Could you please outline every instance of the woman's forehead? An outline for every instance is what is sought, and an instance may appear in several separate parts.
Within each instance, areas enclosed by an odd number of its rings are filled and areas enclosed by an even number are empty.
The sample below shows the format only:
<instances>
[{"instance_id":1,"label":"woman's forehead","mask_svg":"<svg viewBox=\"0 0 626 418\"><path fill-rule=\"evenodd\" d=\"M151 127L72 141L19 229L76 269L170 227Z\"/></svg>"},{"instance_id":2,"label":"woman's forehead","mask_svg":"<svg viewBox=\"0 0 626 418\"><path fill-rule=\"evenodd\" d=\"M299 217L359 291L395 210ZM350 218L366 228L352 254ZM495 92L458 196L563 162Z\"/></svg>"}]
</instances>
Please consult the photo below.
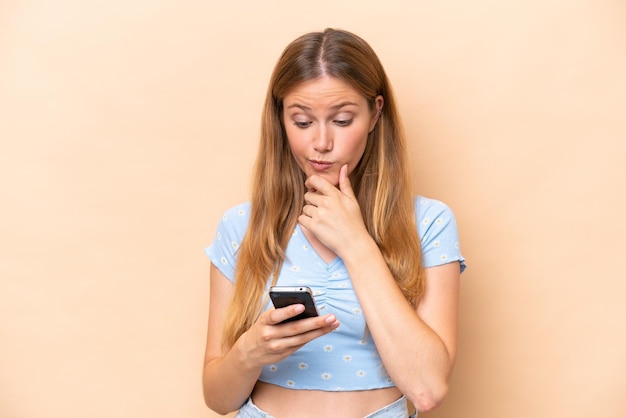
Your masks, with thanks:
<instances>
[{"instance_id":1,"label":"woman's forehead","mask_svg":"<svg viewBox=\"0 0 626 418\"><path fill-rule=\"evenodd\" d=\"M324 76L298 84L288 92L283 101L285 109L296 107L307 110L323 107L324 108L338 108L348 106L361 106L367 103L366 98L362 95L348 83L335 77Z\"/></svg>"}]
</instances>

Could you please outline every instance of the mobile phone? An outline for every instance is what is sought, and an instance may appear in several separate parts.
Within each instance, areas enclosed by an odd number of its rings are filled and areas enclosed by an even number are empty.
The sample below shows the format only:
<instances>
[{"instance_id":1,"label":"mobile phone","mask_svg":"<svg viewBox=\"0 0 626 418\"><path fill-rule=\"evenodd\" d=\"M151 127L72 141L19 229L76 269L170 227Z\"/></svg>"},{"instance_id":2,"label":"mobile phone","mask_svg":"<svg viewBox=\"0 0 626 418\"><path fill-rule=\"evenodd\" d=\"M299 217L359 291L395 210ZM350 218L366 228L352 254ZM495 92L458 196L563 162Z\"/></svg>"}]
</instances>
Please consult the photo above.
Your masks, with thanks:
<instances>
[{"instance_id":1,"label":"mobile phone","mask_svg":"<svg viewBox=\"0 0 626 418\"><path fill-rule=\"evenodd\" d=\"M274 286L270 288L269 294L275 308L280 308L295 304L302 304L305 306L305 310L301 313L284 321L282 323L317 316L319 316L315 303L311 289L309 287L301 286L294 287L286 286Z\"/></svg>"}]
</instances>

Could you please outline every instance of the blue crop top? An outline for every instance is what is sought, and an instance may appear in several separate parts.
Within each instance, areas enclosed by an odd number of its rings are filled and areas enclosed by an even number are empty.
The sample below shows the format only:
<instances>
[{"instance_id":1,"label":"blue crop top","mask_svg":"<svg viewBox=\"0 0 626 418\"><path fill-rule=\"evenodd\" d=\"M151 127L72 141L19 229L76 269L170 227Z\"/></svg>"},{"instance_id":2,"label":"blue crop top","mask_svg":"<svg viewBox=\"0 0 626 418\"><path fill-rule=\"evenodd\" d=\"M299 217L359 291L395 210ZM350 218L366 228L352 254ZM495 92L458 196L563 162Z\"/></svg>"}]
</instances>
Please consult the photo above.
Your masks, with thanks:
<instances>
[{"instance_id":1,"label":"blue crop top","mask_svg":"<svg viewBox=\"0 0 626 418\"><path fill-rule=\"evenodd\" d=\"M285 259L276 285L297 286L309 286L313 291L317 307L321 314L334 313L341 324L336 330L310 342L281 362L264 367L259 380L287 388L333 391L350 391L375 389L395 386L384 367L376 347L370 335L366 331L366 323L347 271L341 259L337 257L329 264L323 261L310 245L298 224L288 244ZM415 200L415 207L418 231L422 247L422 260L424 267L431 267L459 260L461 272L465 269L465 262L461 254L455 217L446 205L438 201L418 196ZM223 216L218 226L214 242L205 251L213 263L230 281L234 281L238 247L246 231L249 219L250 203L244 203L229 209ZM269 301L265 309L269 309L273 306Z\"/></svg>"}]
</instances>

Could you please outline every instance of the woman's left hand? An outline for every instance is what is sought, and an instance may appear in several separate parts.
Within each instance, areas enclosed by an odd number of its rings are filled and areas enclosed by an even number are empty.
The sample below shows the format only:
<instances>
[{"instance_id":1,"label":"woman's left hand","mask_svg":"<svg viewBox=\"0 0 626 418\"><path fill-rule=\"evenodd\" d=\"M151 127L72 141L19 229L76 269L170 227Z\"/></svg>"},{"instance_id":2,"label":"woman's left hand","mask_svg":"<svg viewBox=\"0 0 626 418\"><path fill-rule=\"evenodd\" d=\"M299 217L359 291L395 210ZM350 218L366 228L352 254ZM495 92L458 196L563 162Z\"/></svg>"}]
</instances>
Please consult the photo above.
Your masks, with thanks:
<instances>
[{"instance_id":1,"label":"woman's left hand","mask_svg":"<svg viewBox=\"0 0 626 418\"><path fill-rule=\"evenodd\" d=\"M304 195L305 203L302 213L299 218L300 224L313 234L322 243L341 257L341 250L347 248L362 236L369 238L356 197L352 189L347 172L347 165L343 165L340 170L338 188L322 177L314 175L308 178L305 183L308 190Z\"/></svg>"}]
</instances>

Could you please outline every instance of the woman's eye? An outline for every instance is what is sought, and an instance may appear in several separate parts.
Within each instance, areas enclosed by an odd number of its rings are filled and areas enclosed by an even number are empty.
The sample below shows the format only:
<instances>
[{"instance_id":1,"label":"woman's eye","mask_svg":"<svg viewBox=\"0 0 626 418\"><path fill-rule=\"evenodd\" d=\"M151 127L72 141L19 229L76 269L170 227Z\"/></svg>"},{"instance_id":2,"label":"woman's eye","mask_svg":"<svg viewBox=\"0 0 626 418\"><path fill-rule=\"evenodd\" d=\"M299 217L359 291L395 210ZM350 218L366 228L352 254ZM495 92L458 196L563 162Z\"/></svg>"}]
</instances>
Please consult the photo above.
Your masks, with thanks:
<instances>
[{"instance_id":1,"label":"woman's eye","mask_svg":"<svg viewBox=\"0 0 626 418\"><path fill-rule=\"evenodd\" d=\"M347 119L349 120L335 120L334 122L336 125L344 127L344 126L348 126L352 123L352 119Z\"/></svg>"},{"instance_id":2,"label":"woman's eye","mask_svg":"<svg viewBox=\"0 0 626 418\"><path fill-rule=\"evenodd\" d=\"M311 122L309 121L294 121L294 125L300 128L306 128L311 125Z\"/></svg>"}]
</instances>

